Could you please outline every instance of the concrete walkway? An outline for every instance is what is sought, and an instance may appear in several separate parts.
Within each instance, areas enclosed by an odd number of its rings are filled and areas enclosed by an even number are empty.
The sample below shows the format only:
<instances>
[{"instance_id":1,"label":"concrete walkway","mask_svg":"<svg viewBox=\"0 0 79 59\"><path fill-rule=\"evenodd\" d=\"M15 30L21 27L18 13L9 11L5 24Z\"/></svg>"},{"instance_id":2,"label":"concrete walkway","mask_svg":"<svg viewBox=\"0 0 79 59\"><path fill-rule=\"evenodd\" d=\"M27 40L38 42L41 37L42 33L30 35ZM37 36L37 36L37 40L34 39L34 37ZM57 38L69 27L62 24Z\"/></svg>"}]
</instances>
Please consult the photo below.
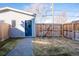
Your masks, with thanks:
<instances>
[{"instance_id":1,"label":"concrete walkway","mask_svg":"<svg viewBox=\"0 0 79 59\"><path fill-rule=\"evenodd\" d=\"M10 52L6 55L9 56L32 56L32 39L34 38L24 38L26 39L21 39L17 44L15 48Z\"/></svg>"}]
</instances>

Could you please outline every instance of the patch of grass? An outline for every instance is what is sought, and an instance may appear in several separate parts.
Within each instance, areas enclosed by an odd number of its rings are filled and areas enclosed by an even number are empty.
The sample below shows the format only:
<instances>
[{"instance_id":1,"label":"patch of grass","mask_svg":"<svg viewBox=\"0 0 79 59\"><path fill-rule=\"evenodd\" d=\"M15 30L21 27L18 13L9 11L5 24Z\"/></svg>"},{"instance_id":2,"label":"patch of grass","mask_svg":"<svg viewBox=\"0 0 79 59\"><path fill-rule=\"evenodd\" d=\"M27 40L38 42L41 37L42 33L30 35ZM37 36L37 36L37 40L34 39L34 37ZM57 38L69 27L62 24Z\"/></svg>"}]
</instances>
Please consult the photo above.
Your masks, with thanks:
<instances>
[{"instance_id":1,"label":"patch of grass","mask_svg":"<svg viewBox=\"0 0 79 59\"><path fill-rule=\"evenodd\" d=\"M42 39L40 38L35 38L37 39L33 40L33 55L38 56L68 56L79 55L79 53L78 53L79 49L79 42L76 44L76 41L71 40L67 39L59 38L61 39L57 38L46 38ZM45 43L45 42L49 42L51 44L45 44L39 43L39 41ZM75 49L77 48L78 48L78 49ZM77 52L76 50L78 50Z\"/></svg>"},{"instance_id":2,"label":"patch of grass","mask_svg":"<svg viewBox=\"0 0 79 59\"><path fill-rule=\"evenodd\" d=\"M72 53L68 48L64 47L60 47L56 46L57 47L51 46L53 47L49 47L47 50L48 55L53 56L71 56L72 54Z\"/></svg>"},{"instance_id":3,"label":"patch of grass","mask_svg":"<svg viewBox=\"0 0 79 59\"><path fill-rule=\"evenodd\" d=\"M5 44L11 40L9 39L8 39L4 41L0 41L0 48Z\"/></svg>"},{"instance_id":4,"label":"patch of grass","mask_svg":"<svg viewBox=\"0 0 79 59\"><path fill-rule=\"evenodd\" d=\"M38 46L37 46L35 47L34 47L33 51L34 55L39 56L71 56L72 55L72 51L65 47L52 46L47 46L42 48Z\"/></svg>"},{"instance_id":5,"label":"patch of grass","mask_svg":"<svg viewBox=\"0 0 79 59\"><path fill-rule=\"evenodd\" d=\"M6 40L2 42L0 42L0 56L4 56L5 55L16 46L17 40L13 40L7 39L9 40Z\"/></svg>"}]
</instances>

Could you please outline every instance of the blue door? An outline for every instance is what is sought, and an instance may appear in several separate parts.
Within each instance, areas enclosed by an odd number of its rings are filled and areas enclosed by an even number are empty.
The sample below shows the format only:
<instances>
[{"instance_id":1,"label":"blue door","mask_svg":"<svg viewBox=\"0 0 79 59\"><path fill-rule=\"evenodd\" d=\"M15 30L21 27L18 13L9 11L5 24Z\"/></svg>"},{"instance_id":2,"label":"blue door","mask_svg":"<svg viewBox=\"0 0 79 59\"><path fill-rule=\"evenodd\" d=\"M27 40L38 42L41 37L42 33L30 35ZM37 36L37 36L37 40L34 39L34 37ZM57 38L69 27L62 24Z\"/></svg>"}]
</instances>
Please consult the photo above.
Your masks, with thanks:
<instances>
[{"instance_id":1,"label":"blue door","mask_svg":"<svg viewBox=\"0 0 79 59\"><path fill-rule=\"evenodd\" d=\"M32 36L32 20L26 20L25 23L25 36Z\"/></svg>"}]
</instances>

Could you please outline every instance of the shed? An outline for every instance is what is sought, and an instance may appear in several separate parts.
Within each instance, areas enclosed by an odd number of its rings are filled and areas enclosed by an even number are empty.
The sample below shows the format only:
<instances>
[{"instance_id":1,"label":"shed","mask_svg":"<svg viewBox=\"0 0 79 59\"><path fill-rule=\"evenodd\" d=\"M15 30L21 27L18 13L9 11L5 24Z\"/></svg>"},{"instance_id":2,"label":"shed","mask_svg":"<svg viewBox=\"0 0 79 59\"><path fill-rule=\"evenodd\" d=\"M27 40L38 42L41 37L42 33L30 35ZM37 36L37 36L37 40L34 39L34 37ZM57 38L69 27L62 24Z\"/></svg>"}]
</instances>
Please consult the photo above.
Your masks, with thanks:
<instances>
[{"instance_id":1,"label":"shed","mask_svg":"<svg viewBox=\"0 0 79 59\"><path fill-rule=\"evenodd\" d=\"M26 11L18 10L18 9L10 8L10 7L4 7L4 8L0 8L0 38L4 38L5 37L5 40L6 38L11 37L11 38L16 38L16 37L35 37L35 14L34 13L26 12ZM2 33L6 33L6 34L2 34ZM5 29L5 28L7 28ZM3 21L3 22L2 22ZM7 24L7 25L6 24ZM5 26L6 25L6 26ZM6 37L5 36L6 36Z\"/></svg>"}]
</instances>

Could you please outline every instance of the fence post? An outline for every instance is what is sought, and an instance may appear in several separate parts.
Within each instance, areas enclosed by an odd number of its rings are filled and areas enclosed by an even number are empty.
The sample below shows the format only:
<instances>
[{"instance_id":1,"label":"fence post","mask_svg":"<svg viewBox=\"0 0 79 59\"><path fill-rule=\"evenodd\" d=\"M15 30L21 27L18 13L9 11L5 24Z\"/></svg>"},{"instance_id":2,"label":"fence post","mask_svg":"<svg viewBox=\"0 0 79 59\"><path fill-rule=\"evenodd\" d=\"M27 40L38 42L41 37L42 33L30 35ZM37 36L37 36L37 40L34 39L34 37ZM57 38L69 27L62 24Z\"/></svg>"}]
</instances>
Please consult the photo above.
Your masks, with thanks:
<instances>
[{"instance_id":1,"label":"fence post","mask_svg":"<svg viewBox=\"0 0 79 59\"><path fill-rule=\"evenodd\" d=\"M72 31L73 35L72 39L75 40L75 23L72 23Z\"/></svg>"},{"instance_id":2,"label":"fence post","mask_svg":"<svg viewBox=\"0 0 79 59\"><path fill-rule=\"evenodd\" d=\"M64 30L63 26L64 27L63 23L61 26L61 31L62 39L64 35L63 36L64 31L63 28Z\"/></svg>"}]
</instances>

